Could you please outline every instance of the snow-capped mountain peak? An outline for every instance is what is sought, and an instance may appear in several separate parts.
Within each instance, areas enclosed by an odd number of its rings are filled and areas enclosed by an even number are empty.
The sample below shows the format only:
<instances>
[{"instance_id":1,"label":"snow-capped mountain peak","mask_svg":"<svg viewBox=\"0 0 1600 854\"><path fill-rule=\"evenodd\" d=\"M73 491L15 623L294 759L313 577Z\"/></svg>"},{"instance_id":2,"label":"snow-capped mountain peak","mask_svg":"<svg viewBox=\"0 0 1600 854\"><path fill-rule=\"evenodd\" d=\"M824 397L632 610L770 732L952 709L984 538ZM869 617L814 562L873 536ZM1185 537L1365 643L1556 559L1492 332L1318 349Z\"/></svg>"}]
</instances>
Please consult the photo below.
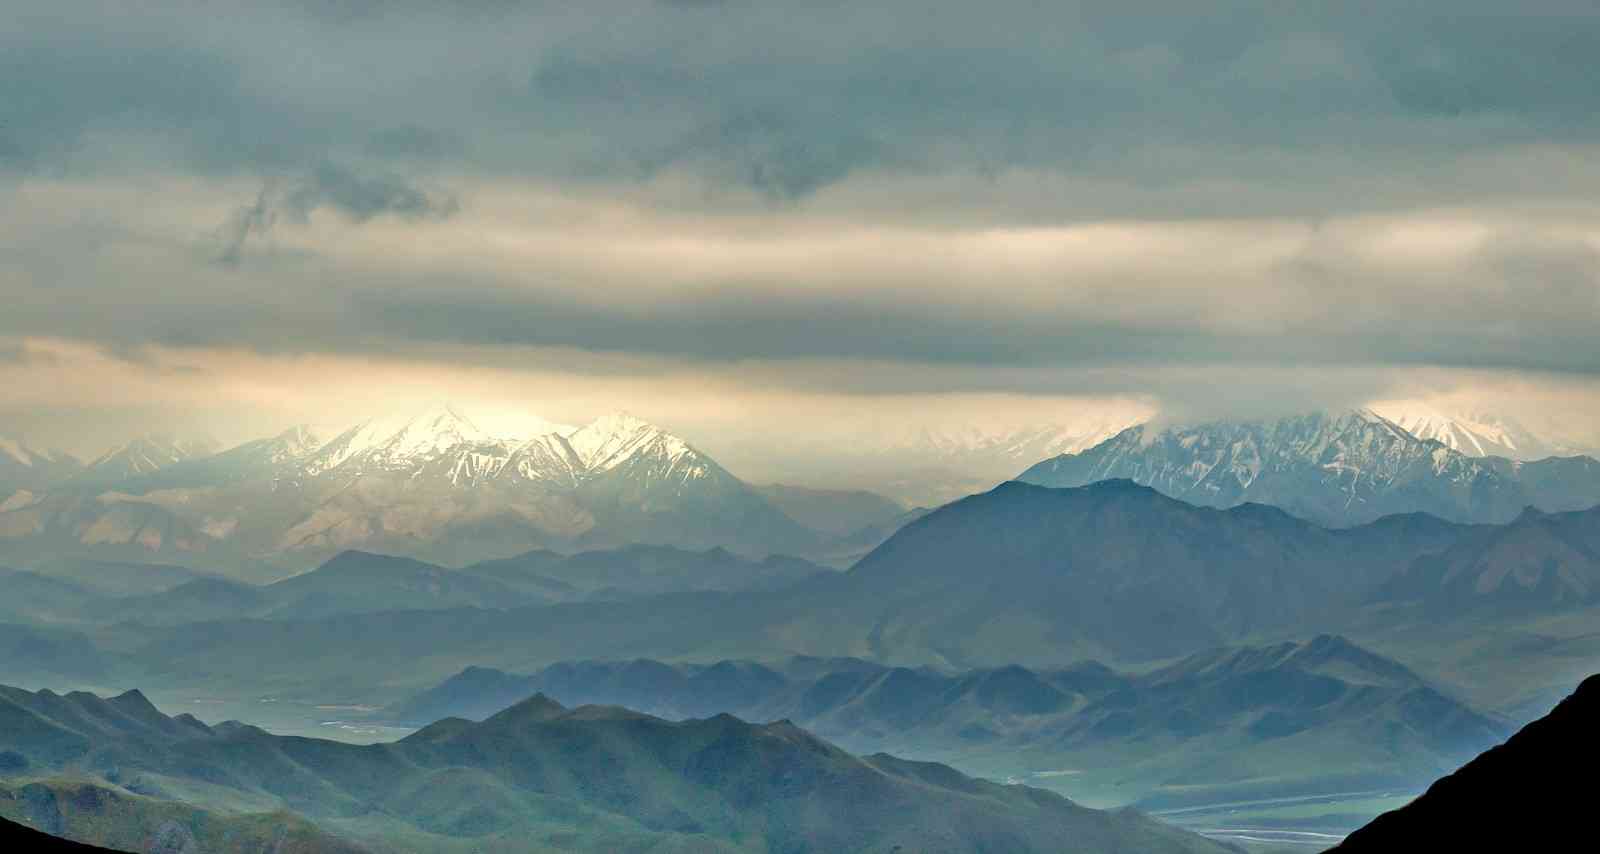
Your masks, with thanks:
<instances>
[{"instance_id":1,"label":"snow-capped mountain peak","mask_svg":"<svg viewBox=\"0 0 1600 854\"><path fill-rule=\"evenodd\" d=\"M1111 478L1128 478L1189 502L1225 507L1248 501L1271 504L1320 523L1338 525L1369 521L1387 513L1422 511L1447 518L1467 520L1507 518L1526 503L1524 491L1506 473L1436 442L1414 436L1398 424L1368 409L1331 413L1316 413L1260 422L1221 422L1156 430L1138 426L1081 453L1062 455L1031 467L1018 479L1047 486L1077 486Z\"/></svg>"},{"instance_id":2,"label":"snow-capped mountain peak","mask_svg":"<svg viewBox=\"0 0 1600 854\"><path fill-rule=\"evenodd\" d=\"M464 444L490 443L496 440L450 406L439 404L413 416L370 419L350 428L319 449L307 462L305 470L310 476L325 473L358 459L385 469L404 468L440 455Z\"/></svg>"},{"instance_id":3,"label":"snow-capped mountain peak","mask_svg":"<svg viewBox=\"0 0 1600 854\"><path fill-rule=\"evenodd\" d=\"M315 453L323 445L320 439L307 425L298 425L280 434L272 440L268 461L275 464L303 460Z\"/></svg>"},{"instance_id":4,"label":"snow-capped mountain peak","mask_svg":"<svg viewBox=\"0 0 1600 854\"><path fill-rule=\"evenodd\" d=\"M1480 412L1446 410L1421 401L1382 401L1371 404L1372 411L1395 423L1418 438L1436 441L1454 450L1472 457L1500 456L1516 460L1532 460L1578 453L1576 449L1560 441L1538 434L1512 417Z\"/></svg>"},{"instance_id":5,"label":"snow-capped mountain peak","mask_svg":"<svg viewBox=\"0 0 1600 854\"><path fill-rule=\"evenodd\" d=\"M675 463L692 454L693 450L685 441L648 422L626 413L618 413L600 417L568 436L567 440L583 469L592 472L610 470L644 453L652 453L668 463Z\"/></svg>"},{"instance_id":6,"label":"snow-capped mountain peak","mask_svg":"<svg viewBox=\"0 0 1600 854\"><path fill-rule=\"evenodd\" d=\"M437 454L463 444L494 441L491 436L448 405L437 405L412 418L382 444L380 449L388 458L402 460Z\"/></svg>"}]
</instances>

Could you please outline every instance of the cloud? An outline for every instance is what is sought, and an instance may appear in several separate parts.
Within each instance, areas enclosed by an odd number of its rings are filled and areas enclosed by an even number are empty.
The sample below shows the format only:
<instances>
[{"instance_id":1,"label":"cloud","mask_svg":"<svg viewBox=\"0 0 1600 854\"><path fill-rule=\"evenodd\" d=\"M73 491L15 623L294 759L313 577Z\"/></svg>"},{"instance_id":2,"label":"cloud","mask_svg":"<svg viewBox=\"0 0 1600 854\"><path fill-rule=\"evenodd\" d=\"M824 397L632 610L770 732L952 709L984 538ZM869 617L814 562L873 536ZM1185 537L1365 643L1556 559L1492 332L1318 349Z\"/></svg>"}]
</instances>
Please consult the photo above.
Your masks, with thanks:
<instances>
[{"instance_id":1,"label":"cloud","mask_svg":"<svg viewBox=\"0 0 1600 854\"><path fill-rule=\"evenodd\" d=\"M265 237L282 216L305 225L316 210L326 208L336 211L356 223L363 223L384 214L411 221L444 219L458 212L461 204L452 195L439 193L430 194L394 174L364 175L330 163L324 163L290 183L267 179L253 202L234 211L218 232L223 247L215 258L224 267L237 268L241 262L246 241Z\"/></svg>"},{"instance_id":2,"label":"cloud","mask_svg":"<svg viewBox=\"0 0 1600 854\"><path fill-rule=\"evenodd\" d=\"M783 394L885 400L901 395L1141 396L1187 411L1355 400L1420 376L1568 378L1561 388L1583 399L1600 367L1593 328L1600 288L1600 91L1590 77L1600 31L1593 4L1552 0L1515 9L1485 0L1337 4L1125 2L870 3L696 2L239 3L198 23L192 3L22 2L0 24L0 334L70 341L130 366L152 351L245 352L265 360L327 359L339 370L557 370L575 387L666 373L718 383L735 411L764 382Z\"/></svg>"},{"instance_id":3,"label":"cloud","mask_svg":"<svg viewBox=\"0 0 1600 854\"><path fill-rule=\"evenodd\" d=\"M26 4L0 34L0 78L9 84L0 106L0 155L13 169L98 169L160 165L223 174L275 174L335 162L372 172L406 159L439 169L610 184L639 183L681 170L714 184L736 182L783 203L873 175L995 175L1022 170L1155 187L1210 186L1213 210L1225 210L1240 185L1299 189L1307 206L1351 210L1374 203L1370 195L1343 193L1344 182L1373 171L1424 177L1443 164L1532 144L1590 145L1600 124L1600 102L1585 61L1600 43L1600 23L1589 4L1552 0L1513 12L1491 1L1298 5L1240 0L1220 9L1151 0L1128 3L814 3L800 16L789 2L606 4L581 8L543 3L383 4L243 4L197 28L188 3L155 1L135 17L108 3ZM1452 192L1444 176L1404 189L1409 198ZM1580 197L1583 188L1546 187L1542 191Z\"/></svg>"}]
</instances>

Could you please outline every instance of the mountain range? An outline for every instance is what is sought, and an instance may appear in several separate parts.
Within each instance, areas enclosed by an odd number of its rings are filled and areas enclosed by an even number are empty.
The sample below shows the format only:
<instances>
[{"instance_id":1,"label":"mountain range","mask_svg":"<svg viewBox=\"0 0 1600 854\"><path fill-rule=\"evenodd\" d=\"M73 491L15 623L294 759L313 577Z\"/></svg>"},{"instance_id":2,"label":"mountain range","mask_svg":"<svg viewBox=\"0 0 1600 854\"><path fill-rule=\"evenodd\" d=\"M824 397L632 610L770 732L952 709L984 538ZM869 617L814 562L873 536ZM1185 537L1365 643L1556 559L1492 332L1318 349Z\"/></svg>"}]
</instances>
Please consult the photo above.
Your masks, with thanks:
<instances>
[{"instance_id":1,"label":"mountain range","mask_svg":"<svg viewBox=\"0 0 1600 854\"><path fill-rule=\"evenodd\" d=\"M793 659L770 665L745 660L696 665L646 660L561 662L526 677L475 666L385 711L390 718L420 726L448 716L482 720L537 693L568 704L623 705L677 720L727 712L746 719L786 718L856 751L894 751L981 767L1050 787L1100 789L1114 777L1124 796L1160 806L1269 778L1280 791L1299 785L1362 787L1421 785L1507 735L1506 727L1442 692L1405 667L1334 635L1308 641L1207 651L1149 673L1118 672L1094 662L1049 669L1006 667L959 672L893 667L855 659ZM1072 775L1051 775L1062 767L1080 769Z\"/></svg>"},{"instance_id":2,"label":"mountain range","mask_svg":"<svg viewBox=\"0 0 1600 854\"><path fill-rule=\"evenodd\" d=\"M99 464L45 492L14 492L0 514L0 552L27 562L66 554L121 559L160 559L208 566L251 577L282 575L350 548L363 548L461 564L542 547L588 547L650 543L696 547L728 546L758 553L807 550L820 535L788 517L761 494L680 438L629 415L607 416L578 429L510 440L490 435L449 407L436 407L412 418L366 421L323 443L302 428L211 455L174 458L149 453L102 461L119 475L108 482Z\"/></svg>"},{"instance_id":3,"label":"mountain range","mask_svg":"<svg viewBox=\"0 0 1600 854\"><path fill-rule=\"evenodd\" d=\"M619 600L682 592L778 590L835 570L800 559L777 556L750 560L721 548L693 552L666 546L634 546L566 554L542 550L453 569L408 558L353 551L342 552L313 570L261 586L161 565L51 564L38 571L0 570L11 596L0 602L0 619L82 626L128 623L163 625L234 619L309 619L374 612L463 608L504 609L569 602Z\"/></svg>"},{"instance_id":4,"label":"mountain range","mask_svg":"<svg viewBox=\"0 0 1600 854\"><path fill-rule=\"evenodd\" d=\"M1380 401L1368 405L1371 412L1392 422L1419 438L1436 441L1458 452L1475 457L1499 457L1522 461L1593 454L1598 450L1589 443L1563 438L1529 428L1518 419L1507 415L1471 410L1448 410L1416 401Z\"/></svg>"},{"instance_id":5,"label":"mountain range","mask_svg":"<svg viewBox=\"0 0 1600 854\"><path fill-rule=\"evenodd\" d=\"M150 815L181 799L187 815L162 824L174 846L141 845L138 850L177 850L220 825L255 825L257 832L207 850L259 850L260 839L299 835L300 846L272 850L338 851L341 837L382 850L488 850L508 852L561 850L963 852L1224 852L1232 849L1128 811L1099 812L1041 790L975 780L939 764L906 761L884 754L856 757L786 721L755 725L727 715L675 723L617 707L568 707L536 695L481 722L443 719L397 742L369 746L278 736L235 721L211 727L190 716L167 717L135 690L111 698L0 688L0 750L9 767L0 773L0 813L96 842L131 840L152 823ZM18 774L64 781L52 789L11 782Z\"/></svg>"},{"instance_id":6,"label":"mountain range","mask_svg":"<svg viewBox=\"0 0 1600 854\"><path fill-rule=\"evenodd\" d=\"M0 559L23 566L64 558L178 563L256 581L283 577L354 548L458 566L542 548L565 551L646 543L699 549L720 546L755 555L785 553L851 562L920 512L880 496L898 491L885 479L881 491L747 484L682 438L634 417L612 414L575 429L532 418L527 429L544 432L512 438L488 432L446 405L413 416L369 419L325 440L302 427L213 454L205 444L144 436L84 466L64 455L41 454L13 441L0 446ZM1552 513L1600 504L1600 462L1581 456L1528 459L1478 454L1545 447L1529 435L1410 409L1397 412L1419 435L1371 410L1159 430L1133 414L1086 415L1068 424L1024 430L925 432L873 458L886 464L902 458L988 460L994 474L965 482L962 492L980 490L1026 466L1019 480L1049 486L1076 486L1114 478L1128 478L1194 504L1222 507L1251 502L1270 504L1319 524L1346 527L1392 514L1422 512L1459 522L1508 522L1530 505Z\"/></svg>"},{"instance_id":7,"label":"mountain range","mask_svg":"<svg viewBox=\"0 0 1600 854\"><path fill-rule=\"evenodd\" d=\"M1367 637L1406 627L1411 648L1453 632L1472 637L1504 614L1567 620L1576 632L1596 600L1590 587L1568 583L1584 567L1569 562L1532 604L1519 584L1490 584L1510 564L1521 577L1553 560L1571 560L1571 544L1560 536L1514 536L1526 549L1507 551L1491 565L1464 564L1442 575L1436 562L1468 537L1506 535L1534 518L1505 526L1468 526L1419 515L1397 516L1349 529L1326 529L1263 505L1244 505L1224 510L1190 505L1128 481L1109 481L1070 490L1011 483L941 508L906 525L847 572L818 574L779 590L709 591L507 608L434 609L297 620L235 620L144 628L118 642L149 676L167 680L185 672L252 674L321 685L381 675L386 681L439 679L469 664L526 670L574 658L769 659L793 655L848 656L910 666L929 664L959 670L997 666L1053 667L1093 658L1113 664L1166 661L1231 643L1358 630ZM1582 530L1592 518L1587 511L1547 518L1551 530ZM1471 590L1473 607L1439 610L1430 600ZM504 585L534 565L495 578ZM315 654L338 647L341 657Z\"/></svg>"},{"instance_id":8,"label":"mountain range","mask_svg":"<svg viewBox=\"0 0 1600 854\"><path fill-rule=\"evenodd\" d=\"M1600 503L1600 462L1581 456L1526 462L1495 456L1472 457L1431 439L1421 438L1369 409L1338 414L1313 414L1264 422L1216 423L1159 430L1147 425L1132 427L1088 450L1043 461L1023 471L1018 480L1048 486L1080 486L1106 479L1127 478L1196 505L1227 507L1249 502L1268 504L1323 525L1344 526L1373 521L1386 515L1421 512L1458 522L1507 522L1529 505L1548 511L1584 509Z\"/></svg>"}]
</instances>

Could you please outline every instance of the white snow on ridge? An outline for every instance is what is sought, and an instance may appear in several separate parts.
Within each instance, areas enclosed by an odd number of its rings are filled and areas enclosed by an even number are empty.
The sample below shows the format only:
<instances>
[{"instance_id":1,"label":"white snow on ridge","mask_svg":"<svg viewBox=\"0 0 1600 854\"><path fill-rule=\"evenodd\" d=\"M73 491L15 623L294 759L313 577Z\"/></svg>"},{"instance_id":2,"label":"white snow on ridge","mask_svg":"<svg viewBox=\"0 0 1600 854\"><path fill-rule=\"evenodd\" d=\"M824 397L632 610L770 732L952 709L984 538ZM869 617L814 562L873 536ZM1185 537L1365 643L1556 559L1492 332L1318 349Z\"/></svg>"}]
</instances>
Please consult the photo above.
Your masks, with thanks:
<instances>
[{"instance_id":1,"label":"white snow on ridge","mask_svg":"<svg viewBox=\"0 0 1600 854\"><path fill-rule=\"evenodd\" d=\"M457 488L497 481L525 481L569 486L587 478L626 466L637 467L633 476L651 479L669 476L683 481L708 476L711 469L685 441L627 413L604 416L576 430L533 416L498 420L502 429L490 433L450 406L436 406L410 419L373 419L351 428L310 456L302 470L309 477L337 471L347 478L370 472L408 473L414 479L432 471ZM507 438L505 426L515 423L544 433Z\"/></svg>"},{"instance_id":2,"label":"white snow on ridge","mask_svg":"<svg viewBox=\"0 0 1600 854\"><path fill-rule=\"evenodd\" d=\"M1577 450L1557 439L1540 435L1513 418L1489 413L1447 411L1421 401L1382 401L1371 404L1370 409L1421 439L1434 440L1458 452L1475 457L1500 456L1518 460L1533 460L1551 456L1576 454Z\"/></svg>"},{"instance_id":3,"label":"white snow on ridge","mask_svg":"<svg viewBox=\"0 0 1600 854\"><path fill-rule=\"evenodd\" d=\"M565 438L576 454L583 469L594 472L610 470L646 451L655 452L669 463L675 463L692 452L687 442L625 412L600 417Z\"/></svg>"}]
</instances>

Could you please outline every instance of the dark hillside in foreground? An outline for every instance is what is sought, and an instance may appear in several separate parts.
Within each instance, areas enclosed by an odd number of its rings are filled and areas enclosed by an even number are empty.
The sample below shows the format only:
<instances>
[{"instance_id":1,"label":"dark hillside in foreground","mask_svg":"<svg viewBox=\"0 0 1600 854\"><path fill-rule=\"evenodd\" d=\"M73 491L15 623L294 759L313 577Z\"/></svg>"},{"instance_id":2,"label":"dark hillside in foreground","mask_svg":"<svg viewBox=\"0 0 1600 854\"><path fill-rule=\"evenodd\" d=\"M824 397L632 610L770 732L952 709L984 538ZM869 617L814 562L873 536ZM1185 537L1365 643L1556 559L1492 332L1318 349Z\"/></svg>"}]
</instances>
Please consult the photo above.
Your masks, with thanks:
<instances>
[{"instance_id":1,"label":"dark hillside in foreground","mask_svg":"<svg viewBox=\"0 0 1600 854\"><path fill-rule=\"evenodd\" d=\"M1592 820L1600 768L1600 676L1592 676L1547 716L1528 725L1505 743L1490 750L1434 784L1410 805L1383 815L1348 837L1335 851L1347 854L1407 851L1591 851L1600 845Z\"/></svg>"},{"instance_id":2,"label":"dark hillside in foreground","mask_svg":"<svg viewBox=\"0 0 1600 854\"><path fill-rule=\"evenodd\" d=\"M40 854L115 854L115 850L79 843L49 835L17 823L0 819L0 850L22 854L33 852Z\"/></svg>"}]
</instances>

